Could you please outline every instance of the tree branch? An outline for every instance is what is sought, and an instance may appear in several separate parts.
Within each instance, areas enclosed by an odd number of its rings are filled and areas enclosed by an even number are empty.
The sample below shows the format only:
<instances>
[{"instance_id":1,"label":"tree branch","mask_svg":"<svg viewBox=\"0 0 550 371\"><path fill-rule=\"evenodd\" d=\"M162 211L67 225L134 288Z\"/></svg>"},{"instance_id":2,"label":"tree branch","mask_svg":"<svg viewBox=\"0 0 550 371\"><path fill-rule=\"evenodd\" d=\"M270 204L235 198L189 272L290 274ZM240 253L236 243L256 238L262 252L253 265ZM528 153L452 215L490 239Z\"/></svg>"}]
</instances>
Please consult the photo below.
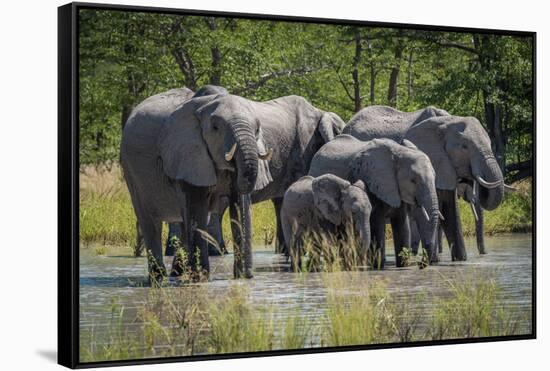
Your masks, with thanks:
<instances>
[{"instance_id":1,"label":"tree branch","mask_svg":"<svg viewBox=\"0 0 550 371\"><path fill-rule=\"evenodd\" d=\"M342 86L343 87L346 94L350 99L353 102L355 102L355 100L351 93L346 85L345 80L344 82L339 72L340 71L336 71L336 74Z\"/></svg>"},{"instance_id":2,"label":"tree branch","mask_svg":"<svg viewBox=\"0 0 550 371\"><path fill-rule=\"evenodd\" d=\"M264 85L271 80L281 77L285 77L305 75L312 72L316 71L316 69L309 67L303 67L296 69L286 69L265 74L261 75L259 79L255 81L249 81L243 86L232 89L232 94L241 94L247 92L253 91Z\"/></svg>"}]
</instances>

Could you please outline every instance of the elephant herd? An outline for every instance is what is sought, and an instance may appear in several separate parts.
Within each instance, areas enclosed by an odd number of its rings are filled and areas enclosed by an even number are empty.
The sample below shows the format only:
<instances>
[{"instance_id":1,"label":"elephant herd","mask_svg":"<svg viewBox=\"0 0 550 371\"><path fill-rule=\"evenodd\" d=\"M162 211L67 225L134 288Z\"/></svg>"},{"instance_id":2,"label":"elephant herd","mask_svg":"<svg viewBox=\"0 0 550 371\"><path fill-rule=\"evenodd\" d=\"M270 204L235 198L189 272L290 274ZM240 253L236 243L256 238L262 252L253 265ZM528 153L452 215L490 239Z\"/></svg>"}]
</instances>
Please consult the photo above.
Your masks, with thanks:
<instances>
[{"instance_id":1,"label":"elephant herd","mask_svg":"<svg viewBox=\"0 0 550 371\"><path fill-rule=\"evenodd\" d=\"M335 113L323 111L299 96L287 96L264 102L257 102L230 94L222 87L208 85L194 93L187 88L175 89L147 98L133 110L124 127L121 145L121 164L148 256L149 279L159 283L167 274L163 259L161 233L163 221L177 227L186 257L185 262L175 253L170 275L179 276L185 271L197 276L209 274L209 245L224 246L221 230L221 217L229 207L234 251L234 277L252 278L253 270L251 204L272 199L277 219L276 244L278 251L290 255L293 267L300 263L302 242L312 233L335 233L351 226L359 242L357 254L363 260L372 252L380 256L380 267L385 263L385 224L388 219L392 228L397 267L403 265L401 250L407 247L416 251L421 241L431 263L437 262L442 229L448 241L453 261L467 259L456 197L462 197L471 203L476 220L482 220L482 210L493 210L502 202L505 186L501 171L493 154L489 137L478 120L472 117L455 116L432 107L409 113L382 106L371 106L358 111L347 124Z\"/></svg>"}]
</instances>

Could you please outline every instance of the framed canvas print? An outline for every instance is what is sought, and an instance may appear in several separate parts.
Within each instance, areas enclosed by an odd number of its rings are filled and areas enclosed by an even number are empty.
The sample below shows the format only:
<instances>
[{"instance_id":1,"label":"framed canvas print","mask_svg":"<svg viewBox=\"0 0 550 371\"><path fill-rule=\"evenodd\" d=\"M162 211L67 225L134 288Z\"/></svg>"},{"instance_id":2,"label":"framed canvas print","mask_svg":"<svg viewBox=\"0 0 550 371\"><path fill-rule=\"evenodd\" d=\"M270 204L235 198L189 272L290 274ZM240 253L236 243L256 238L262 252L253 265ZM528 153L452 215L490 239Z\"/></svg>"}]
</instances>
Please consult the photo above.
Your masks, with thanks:
<instances>
[{"instance_id":1,"label":"framed canvas print","mask_svg":"<svg viewBox=\"0 0 550 371\"><path fill-rule=\"evenodd\" d=\"M535 58L536 36L533 32L481 29L124 6L74 3L59 7L59 253L59 363L72 368L476 342L535 338Z\"/></svg>"}]
</instances>

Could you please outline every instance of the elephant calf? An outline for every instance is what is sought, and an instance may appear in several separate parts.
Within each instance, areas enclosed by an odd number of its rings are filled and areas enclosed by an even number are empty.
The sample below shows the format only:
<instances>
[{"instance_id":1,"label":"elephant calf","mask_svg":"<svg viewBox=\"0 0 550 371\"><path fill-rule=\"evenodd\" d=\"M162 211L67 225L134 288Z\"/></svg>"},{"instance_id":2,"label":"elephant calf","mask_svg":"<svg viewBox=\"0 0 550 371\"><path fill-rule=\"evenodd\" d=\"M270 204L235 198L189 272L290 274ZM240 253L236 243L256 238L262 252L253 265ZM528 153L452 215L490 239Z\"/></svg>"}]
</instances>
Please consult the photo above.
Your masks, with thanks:
<instances>
[{"instance_id":1,"label":"elephant calf","mask_svg":"<svg viewBox=\"0 0 550 371\"><path fill-rule=\"evenodd\" d=\"M304 176L290 186L284 196L281 212L281 218L285 242L290 251L292 269L300 268L303 243L307 237L313 238L332 233L346 233L350 227L359 243L357 254L360 261L365 262L370 242L370 228L369 221L371 210L371 205L363 182L359 180L353 184L332 174L327 174L316 178L309 176Z\"/></svg>"}]
</instances>

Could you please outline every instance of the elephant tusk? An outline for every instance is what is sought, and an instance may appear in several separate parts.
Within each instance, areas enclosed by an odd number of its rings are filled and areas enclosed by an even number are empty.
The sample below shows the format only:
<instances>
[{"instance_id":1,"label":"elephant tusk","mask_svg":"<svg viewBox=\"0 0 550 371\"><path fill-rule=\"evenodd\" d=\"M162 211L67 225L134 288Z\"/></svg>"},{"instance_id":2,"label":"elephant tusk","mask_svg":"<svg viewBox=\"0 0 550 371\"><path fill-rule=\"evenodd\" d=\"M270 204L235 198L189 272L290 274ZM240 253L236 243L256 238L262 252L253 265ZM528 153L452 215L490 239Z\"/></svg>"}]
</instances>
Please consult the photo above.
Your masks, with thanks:
<instances>
[{"instance_id":1,"label":"elephant tusk","mask_svg":"<svg viewBox=\"0 0 550 371\"><path fill-rule=\"evenodd\" d=\"M474 217L477 223L479 220L477 213L475 209L475 206L473 202L470 203L470 204Z\"/></svg>"},{"instance_id":2,"label":"elephant tusk","mask_svg":"<svg viewBox=\"0 0 550 371\"><path fill-rule=\"evenodd\" d=\"M422 210L424 216L429 223L429 221L430 219L428 214L426 210L423 206L421 206L421 210Z\"/></svg>"},{"instance_id":3,"label":"elephant tusk","mask_svg":"<svg viewBox=\"0 0 550 371\"><path fill-rule=\"evenodd\" d=\"M272 157L273 153L273 149L269 148L266 153L259 153L258 157L262 160L270 161Z\"/></svg>"},{"instance_id":4,"label":"elephant tusk","mask_svg":"<svg viewBox=\"0 0 550 371\"><path fill-rule=\"evenodd\" d=\"M230 151L225 154L225 160L229 162L230 161L233 159L236 149L237 145L238 144L234 143L230 150Z\"/></svg>"},{"instance_id":5,"label":"elephant tusk","mask_svg":"<svg viewBox=\"0 0 550 371\"><path fill-rule=\"evenodd\" d=\"M438 215L441 220L444 221L445 219L441 212L438 210Z\"/></svg>"},{"instance_id":6,"label":"elephant tusk","mask_svg":"<svg viewBox=\"0 0 550 371\"><path fill-rule=\"evenodd\" d=\"M517 191L517 187L516 189L515 187L505 184L504 185L505 190L512 191Z\"/></svg>"},{"instance_id":7,"label":"elephant tusk","mask_svg":"<svg viewBox=\"0 0 550 371\"><path fill-rule=\"evenodd\" d=\"M472 193L473 195L473 199L475 200L477 199L477 195L479 191L478 186L479 188L479 186L478 182L474 180L473 183L473 189Z\"/></svg>"},{"instance_id":8,"label":"elephant tusk","mask_svg":"<svg viewBox=\"0 0 550 371\"><path fill-rule=\"evenodd\" d=\"M493 189L499 186L503 183L502 181L490 182L488 182L485 180L480 176L475 176L476 180L484 187L489 189Z\"/></svg>"}]
</instances>

